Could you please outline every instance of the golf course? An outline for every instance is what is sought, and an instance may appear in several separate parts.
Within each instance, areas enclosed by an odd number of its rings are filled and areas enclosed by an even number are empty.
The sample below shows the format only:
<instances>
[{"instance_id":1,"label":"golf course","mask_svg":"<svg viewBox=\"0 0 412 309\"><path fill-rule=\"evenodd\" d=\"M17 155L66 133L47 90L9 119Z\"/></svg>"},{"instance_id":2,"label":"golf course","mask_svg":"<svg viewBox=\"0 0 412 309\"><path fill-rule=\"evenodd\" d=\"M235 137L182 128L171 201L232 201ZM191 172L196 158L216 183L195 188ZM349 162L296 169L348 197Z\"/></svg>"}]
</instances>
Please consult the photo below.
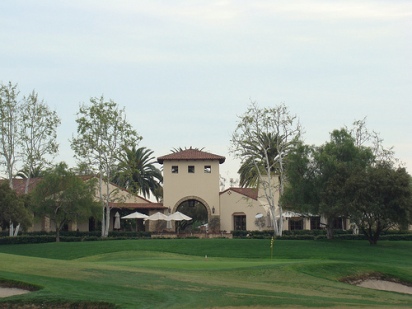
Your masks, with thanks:
<instances>
[{"instance_id":1,"label":"golf course","mask_svg":"<svg viewBox=\"0 0 412 309\"><path fill-rule=\"evenodd\" d=\"M0 287L16 287L31 290L25 294L0 298L0 308L271 308L275 307L288 308L412 308L412 295L390 291L377 290L361 287L347 283L372 277L393 280L412 285L412 241L381 241L373 247L366 241L354 240L275 240L272 249L270 239L136 239L132 240L117 240L10 245L0 245Z\"/></svg>"}]
</instances>

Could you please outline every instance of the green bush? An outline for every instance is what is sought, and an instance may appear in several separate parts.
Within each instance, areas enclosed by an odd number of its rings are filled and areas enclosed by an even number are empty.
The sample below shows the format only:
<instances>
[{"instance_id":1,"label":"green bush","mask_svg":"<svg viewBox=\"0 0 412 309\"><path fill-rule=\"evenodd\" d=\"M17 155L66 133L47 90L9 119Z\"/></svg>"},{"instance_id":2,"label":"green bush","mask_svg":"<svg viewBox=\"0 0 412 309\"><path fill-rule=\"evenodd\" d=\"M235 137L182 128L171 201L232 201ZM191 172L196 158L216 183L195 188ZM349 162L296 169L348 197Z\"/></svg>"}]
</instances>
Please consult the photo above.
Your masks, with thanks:
<instances>
[{"instance_id":1,"label":"green bush","mask_svg":"<svg viewBox=\"0 0 412 309\"><path fill-rule=\"evenodd\" d=\"M24 236L8 237L0 237L0 244L22 244L41 243L53 242L56 240L54 235L32 236L22 235Z\"/></svg>"},{"instance_id":2,"label":"green bush","mask_svg":"<svg viewBox=\"0 0 412 309\"><path fill-rule=\"evenodd\" d=\"M380 240L385 240L400 241L398 240L411 241L412 239L412 234L410 233L406 234L394 234L382 235L380 236Z\"/></svg>"}]
</instances>

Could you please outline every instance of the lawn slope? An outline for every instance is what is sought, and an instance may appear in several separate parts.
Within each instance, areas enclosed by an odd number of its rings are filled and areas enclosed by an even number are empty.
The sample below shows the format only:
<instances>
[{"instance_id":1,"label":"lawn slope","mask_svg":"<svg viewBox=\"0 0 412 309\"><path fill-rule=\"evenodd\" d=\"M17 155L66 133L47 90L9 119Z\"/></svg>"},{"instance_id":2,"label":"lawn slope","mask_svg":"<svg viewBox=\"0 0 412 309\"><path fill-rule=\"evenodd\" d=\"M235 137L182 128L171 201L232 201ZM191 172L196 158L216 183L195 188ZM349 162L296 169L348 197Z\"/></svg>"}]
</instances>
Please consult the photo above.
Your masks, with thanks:
<instances>
[{"instance_id":1,"label":"lawn slope","mask_svg":"<svg viewBox=\"0 0 412 309\"><path fill-rule=\"evenodd\" d=\"M412 296L393 292L377 291L350 285L339 281L343 277L377 272L406 281L412 282L412 242L382 242L377 246L370 246L364 241L275 241L273 259L270 258L270 244L269 240L241 239L157 239L151 240L103 241L76 243L58 243L0 246L0 279L18 281L44 287L36 292L0 300L0 304L6 302L46 303L91 301L115 304L120 308L195 308L246 307L260 308L277 306L294 307L327 307L406 308L412 306Z\"/></svg>"}]
</instances>

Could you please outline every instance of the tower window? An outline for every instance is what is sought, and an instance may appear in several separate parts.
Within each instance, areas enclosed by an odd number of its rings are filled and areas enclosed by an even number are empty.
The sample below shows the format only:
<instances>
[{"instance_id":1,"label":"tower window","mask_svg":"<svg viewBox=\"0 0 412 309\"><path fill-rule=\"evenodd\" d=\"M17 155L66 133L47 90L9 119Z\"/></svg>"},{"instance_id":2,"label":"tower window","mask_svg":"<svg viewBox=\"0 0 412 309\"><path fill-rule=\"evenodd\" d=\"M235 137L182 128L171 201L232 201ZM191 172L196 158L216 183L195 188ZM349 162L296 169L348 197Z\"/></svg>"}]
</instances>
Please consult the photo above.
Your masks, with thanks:
<instances>
[{"instance_id":1,"label":"tower window","mask_svg":"<svg viewBox=\"0 0 412 309\"><path fill-rule=\"evenodd\" d=\"M173 173L178 173L178 166L172 166L171 171Z\"/></svg>"},{"instance_id":2,"label":"tower window","mask_svg":"<svg viewBox=\"0 0 412 309\"><path fill-rule=\"evenodd\" d=\"M188 173L194 173L195 171L195 167L193 166L188 166Z\"/></svg>"},{"instance_id":3,"label":"tower window","mask_svg":"<svg viewBox=\"0 0 412 309\"><path fill-rule=\"evenodd\" d=\"M209 165L205 165L204 168L204 173L211 173L211 166Z\"/></svg>"}]
</instances>

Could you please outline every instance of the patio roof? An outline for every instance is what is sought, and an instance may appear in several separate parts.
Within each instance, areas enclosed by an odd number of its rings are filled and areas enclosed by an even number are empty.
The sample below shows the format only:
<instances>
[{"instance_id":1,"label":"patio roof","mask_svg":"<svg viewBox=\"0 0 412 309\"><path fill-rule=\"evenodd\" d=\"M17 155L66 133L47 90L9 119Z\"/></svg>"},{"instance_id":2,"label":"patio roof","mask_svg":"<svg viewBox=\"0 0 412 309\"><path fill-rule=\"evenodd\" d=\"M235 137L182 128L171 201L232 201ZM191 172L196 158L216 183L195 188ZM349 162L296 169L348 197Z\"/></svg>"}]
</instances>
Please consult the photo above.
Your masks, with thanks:
<instances>
[{"instance_id":1,"label":"patio roof","mask_svg":"<svg viewBox=\"0 0 412 309\"><path fill-rule=\"evenodd\" d=\"M121 203L123 202L117 203L112 202L108 204L110 207L115 208L135 209L146 209L148 210L152 209L161 210L168 209L161 203Z\"/></svg>"}]
</instances>

